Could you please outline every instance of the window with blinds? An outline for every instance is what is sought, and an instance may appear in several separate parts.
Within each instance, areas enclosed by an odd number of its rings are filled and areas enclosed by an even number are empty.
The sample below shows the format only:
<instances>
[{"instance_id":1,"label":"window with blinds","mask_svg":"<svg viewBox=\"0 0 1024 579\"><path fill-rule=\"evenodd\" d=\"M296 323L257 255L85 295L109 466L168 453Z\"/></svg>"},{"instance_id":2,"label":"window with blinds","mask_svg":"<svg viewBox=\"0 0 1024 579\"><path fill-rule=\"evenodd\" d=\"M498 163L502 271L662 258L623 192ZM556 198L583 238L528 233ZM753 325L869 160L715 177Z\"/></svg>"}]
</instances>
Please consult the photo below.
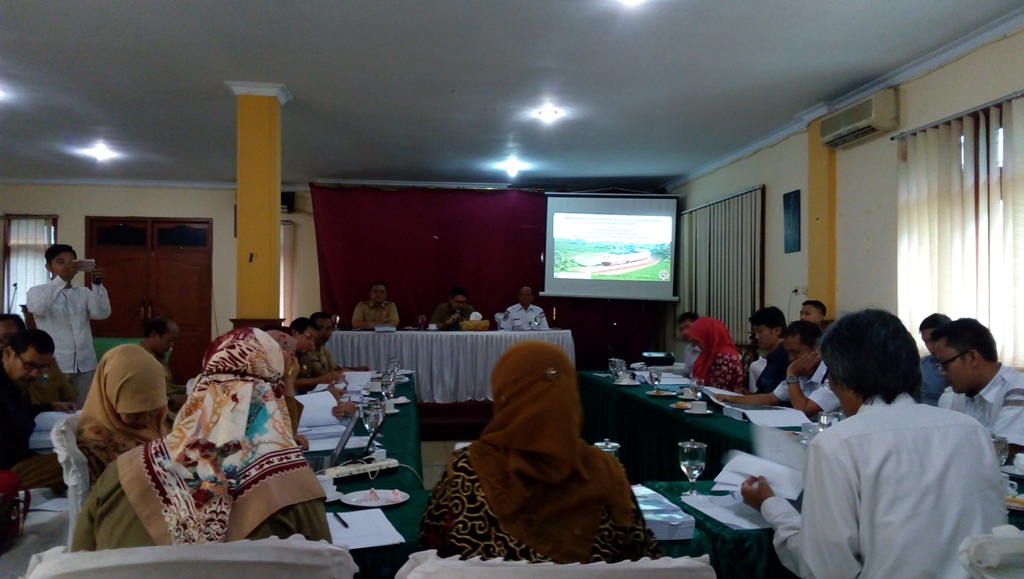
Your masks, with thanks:
<instances>
[{"instance_id":1,"label":"window with blinds","mask_svg":"<svg viewBox=\"0 0 1024 579\"><path fill-rule=\"evenodd\" d=\"M49 279L45 266L45 250L55 242L57 217L53 216L6 216L5 221L5 241L4 312L9 313L21 313L21 304L25 304L25 296L30 287L46 283Z\"/></svg>"},{"instance_id":2,"label":"window with blinds","mask_svg":"<svg viewBox=\"0 0 1024 579\"><path fill-rule=\"evenodd\" d=\"M683 212L681 216L680 248L680 298L682 311L696 311L702 316L711 316L723 322L737 343L744 344L749 341L750 326L747 318L764 302L764 186L760 186L716 202Z\"/></svg>"}]
</instances>

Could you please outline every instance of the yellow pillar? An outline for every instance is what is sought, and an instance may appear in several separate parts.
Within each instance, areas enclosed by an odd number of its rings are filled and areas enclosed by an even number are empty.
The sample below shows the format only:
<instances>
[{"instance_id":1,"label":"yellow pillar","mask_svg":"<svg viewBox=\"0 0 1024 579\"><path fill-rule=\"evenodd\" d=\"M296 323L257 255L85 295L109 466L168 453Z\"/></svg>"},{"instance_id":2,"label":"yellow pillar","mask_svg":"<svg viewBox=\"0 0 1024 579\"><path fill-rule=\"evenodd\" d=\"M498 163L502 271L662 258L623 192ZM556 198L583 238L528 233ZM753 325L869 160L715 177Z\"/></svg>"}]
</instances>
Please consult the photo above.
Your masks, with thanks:
<instances>
[{"instance_id":1,"label":"yellow pillar","mask_svg":"<svg viewBox=\"0 0 1024 579\"><path fill-rule=\"evenodd\" d=\"M807 238L808 258L808 298L822 301L828 309L828 318L833 319L835 314L836 278L836 172L835 151L820 144L820 118L809 125L808 136L808 234Z\"/></svg>"},{"instance_id":2,"label":"yellow pillar","mask_svg":"<svg viewBox=\"0 0 1024 579\"><path fill-rule=\"evenodd\" d=\"M290 98L282 85L266 85L250 83L228 83L237 95L237 176L236 217L237 237L236 318L259 320L279 319L280 234L281 146L280 127L281 105Z\"/></svg>"}]
</instances>

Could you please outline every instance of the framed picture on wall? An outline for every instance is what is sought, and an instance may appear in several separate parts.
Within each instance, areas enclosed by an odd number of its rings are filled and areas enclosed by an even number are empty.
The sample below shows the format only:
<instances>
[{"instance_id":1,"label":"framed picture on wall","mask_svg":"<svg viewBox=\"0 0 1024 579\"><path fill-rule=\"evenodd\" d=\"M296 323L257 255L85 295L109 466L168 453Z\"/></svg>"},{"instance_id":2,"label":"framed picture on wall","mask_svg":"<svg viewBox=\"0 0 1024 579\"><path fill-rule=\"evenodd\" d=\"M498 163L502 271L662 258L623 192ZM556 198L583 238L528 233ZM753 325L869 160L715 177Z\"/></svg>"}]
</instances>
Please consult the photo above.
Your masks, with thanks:
<instances>
[{"instance_id":1,"label":"framed picture on wall","mask_svg":"<svg viewBox=\"0 0 1024 579\"><path fill-rule=\"evenodd\" d=\"M784 228L784 248L785 254L799 252L801 248L801 222L800 189L783 194Z\"/></svg>"}]
</instances>

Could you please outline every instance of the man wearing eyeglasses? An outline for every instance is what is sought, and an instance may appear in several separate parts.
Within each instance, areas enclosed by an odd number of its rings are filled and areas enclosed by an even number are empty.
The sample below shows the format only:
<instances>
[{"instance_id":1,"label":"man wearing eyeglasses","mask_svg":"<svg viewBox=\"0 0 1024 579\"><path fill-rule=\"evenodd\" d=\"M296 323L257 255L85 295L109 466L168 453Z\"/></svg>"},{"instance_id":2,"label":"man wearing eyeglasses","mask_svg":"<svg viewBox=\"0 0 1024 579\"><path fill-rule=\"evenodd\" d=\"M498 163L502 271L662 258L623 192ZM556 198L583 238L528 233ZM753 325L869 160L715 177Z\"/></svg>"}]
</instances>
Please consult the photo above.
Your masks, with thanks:
<instances>
[{"instance_id":1,"label":"man wearing eyeglasses","mask_svg":"<svg viewBox=\"0 0 1024 579\"><path fill-rule=\"evenodd\" d=\"M0 470L12 470L19 476L22 488L55 487L63 484L62 470L55 454L37 454L29 449L29 438L35 427L35 417L40 413L51 409L51 405L32 405L26 387L48 371L54 360L54 342L46 332L36 329L27 329L16 333L10 338L2 354L3 372L0 372Z\"/></svg>"},{"instance_id":2,"label":"man wearing eyeglasses","mask_svg":"<svg viewBox=\"0 0 1024 579\"><path fill-rule=\"evenodd\" d=\"M468 291L460 286L456 286L451 289L449 300L442 304L438 305L430 319L430 323L435 324L439 329L452 330L458 330L460 322L469 320L471 315L475 310L473 306L468 303Z\"/></svg>"},{"instance_id":3,"label":"man wearing eyeglasses","mask_svg":"<svg viewBox=\"0 0 1024 579\"><path fill-rule=\"evenodd\" d=\"M1024 374L1000 363L995 341L989 329L975 319L962 318L943 325L932 332L931 337L935 342L935 357L943 375L947 378L956 394L953 398L951 409L974 417L994 435L1006 437L1010 444L1009 460L1024 447Z\"/></svg>"}]
</instances>

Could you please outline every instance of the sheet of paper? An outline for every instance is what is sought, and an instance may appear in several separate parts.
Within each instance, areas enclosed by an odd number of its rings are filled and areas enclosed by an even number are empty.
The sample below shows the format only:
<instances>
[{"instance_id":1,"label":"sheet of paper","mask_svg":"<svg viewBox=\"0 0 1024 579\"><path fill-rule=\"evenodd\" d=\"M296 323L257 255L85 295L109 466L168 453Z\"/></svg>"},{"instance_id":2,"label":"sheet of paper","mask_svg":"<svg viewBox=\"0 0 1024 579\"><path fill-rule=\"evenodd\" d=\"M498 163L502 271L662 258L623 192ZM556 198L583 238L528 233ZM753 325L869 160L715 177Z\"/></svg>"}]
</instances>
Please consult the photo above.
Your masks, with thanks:
<instances>
[{"instance_id":1,"label":"sheet of paper","mask_svg":"<svg viewBox=\"0 0 1024 579\"><path fill-rule=\"evenodd\" d=\"M744 414L751 423L758 425L778 428L787 427L797 427L810 421L803 412L792 408L778 407L772 407L769 409L745 409Z\"/></svg>"},{"instance_id":2,"label":"sheet of paper","mask_svg":"<svg viewBox=\"0 0 1024 579\"><path fill-rule=\"evenodd\" d=\"M686 504L719 521L734 529L747 530L772 528L759 512L730 495L720 496L696 495L684 495L681 500Z\"/></svg>"},{"instance_id":3,"label":"sheet of paper","mask_svg":"<svg viewBox=\"0 0 1024 579\"><path fill-rule=\"evenodd\" d=\"M720 480L726 483L732 483L738 475L744 479L750 476L764 476L771 485L776 495L793 501L798 498L803 489L803 479L801 471L741 451L730 451L727 455L727 461L719 475L715 477L716 482Z\"/></svg>"},{"instance_id":4,"label":"sheet of paper","mask_svg":"<svg viewBox=\"0 0 1024 579\"><path fill-rule=\"evenodd\" d=\"M311 439L309 441L309 448L307 452L330 451L334 450L340 440L340 437L331 437L333 438Z\"/></svg>"},{"instance_id":5,"label":"sheet of paper","mask_svg":"<svg viewBox=\"0 0 1024 579\"><path fill-rule=\"evenodd\" d=\"M802 472L805 464L807 451L807 444L801 441L801 437L799 432L786 431L764 426L752 425L753 454L762 458L793 468Z\"/></svg>"},{"instance_id":6,"label":"sheet of paper","mask_svg":"<svg viewBox=\"0 0 1024 579\"><path fill-rule=\"evenodd\" d=\"M62 512L67 510L69 505L67 498L60 497L51 499L40 504L32 504L30 510L33 511L39 511Z\"/></svg>"},{"instance_id":7,"label":"sheet of paper","mask_svg":"<svg viewBox=\"0 0 1024 579\"><path fill-rule=\"evenodd\" d=\"M323 384L318 384L309 392L319 392L327 390L327 389L332 385L327 383L321 383Z\"/></svg>"},{"instance_id":8,"label":"sheet of paper","mask_svg":"<svg viewBox=\"0 0 1024 579\"><path fill-rule=\"evenodd\" d=\"M347 425L348 418L333 425L329 425L314 427L300 427L298 433L304 435L310 441L334 438L336 443L337 439L342 436Z\"/></svg>"},{"instance_id":9,"label":"sheet of paper","mask_svg":"<svg viewBox=\"0 0 1024 579\"><path fill-rule=\"evenodd\" d=\"M709 394L719 394L729 396L734 396L738 393L718 388L711 386L702 386L705 395ZM720 405L724 405L723 403L715 399L708 396L705 396L705 398L709 398L713 402L717 403Z\"/></svg>"},{"instance_id":10,"label":"sheet of paper","mask_svg":"<svg viewBox=\"0 0 1024 579\"><path fill-rule=\"evenodd\" d=\"M673 374L662 373L662 385L688 385L691 383L690 379L682 376L678 376Z\"/></svg>"},{"instance_id":11,"label":"sheet of paper","mask_svg":"<svg viewBox=\"0 0 1024 579\"><path fill-rule=\"evenodd\" d=\"M338 424L338 419L334 417L331 413L332 408L336 405L336 400L332 394L326 391L322 391L296 396L296 400L302 403L304 407L301 416L299 426L307 426L312 427Z\"/></svg>"},{"instance_id":12,"label":"sheet of paper","mask_svg":"<svg viewBox=\"0 0 1024 579\"><path fill-rule=\"evenodd\" d=\"M333 513L327 513L327 519L331 533L333 544L355 549L404 543L404 539L387 518L380 508L338 513L348 526L344 526Z\"/></svg>"},{"instance_id":13,"label":"sheet of paper","mask_svg":"<svg viewBox=\"0 0 1024 579\"><path fill-rule=\"evenodd\" d=\"M373 372L367 371L346 371L344 377L349 387L354 388L361 388L370 382Z\"/></svg>"}]
</instances>

